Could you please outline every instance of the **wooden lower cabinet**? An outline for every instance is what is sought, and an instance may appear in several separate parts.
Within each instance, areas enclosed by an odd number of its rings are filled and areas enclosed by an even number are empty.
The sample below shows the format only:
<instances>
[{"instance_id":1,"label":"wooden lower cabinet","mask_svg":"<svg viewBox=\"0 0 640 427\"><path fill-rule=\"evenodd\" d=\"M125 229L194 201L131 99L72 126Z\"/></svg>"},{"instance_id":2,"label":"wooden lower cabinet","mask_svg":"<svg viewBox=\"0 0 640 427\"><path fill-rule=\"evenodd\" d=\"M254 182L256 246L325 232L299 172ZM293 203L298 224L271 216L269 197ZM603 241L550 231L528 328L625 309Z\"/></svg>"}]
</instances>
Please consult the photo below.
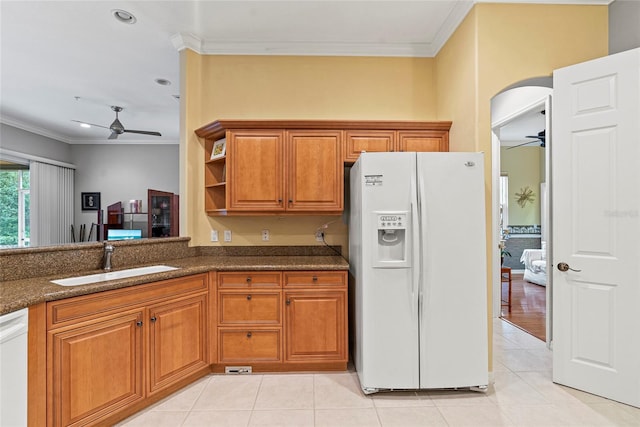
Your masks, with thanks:
<instances>
[{"instance_id":1,"label":"wooden lower cabinet","mask_svg":"<svg viewBox=\"0 0 640 427\"><path fill-rule=\"evenodd\" d=\"M202 274L130 288L104 292L47 303L47 378L47 425L59 426L110 425L193 380L210 372L208 349L208 283L206 274ZM196 290L182 294L184 288ZM134 303L136 294L141 302Z\"/></svg>"},{"instance_id":2,"label":"wooden lower cabinet","mask_svg":"<svg viewBox=\"0 0 640 427\"><path fill-rule=\"evenodd\" d=\"M347 280L346 271L287 271L274 273L270 271L268 280L260 279L262 272L219 272L217 279L218 287L217 344L218 352L217 363L213 368L215 372L224 372L226 367L242 367L251 366L253 371L345 370L348 360L347 311Z\"/></svg>"},{"instance_id":3,"label":"wooden lower cabinet","mask_svg":"<svg viewBox=\"0 0 640 427\"><path fill-rule=\"evenodd\" d=\"M285 306L285 320L284 329L286 333L285 361L294 362L327 362L332 361L347 362L346 303L346 291L322 291L312 289L304 291L284 292Z\"/></svg>"},{"instance_id":4,"label":"wooden lower cabinet","mask_svg":"<svg viewBox=\"0 0 640 427\"><path fill-rule=\"evenodd\" d=\"M49 341L51 360L51 384L53 400L49 417L55 426L87 425L96 423L118 411L144 399L143 377L143 345L142 310L118 314L106 319L93 320L85 325L59 332L49 333Z\"/></svg>"},{"instance_id":5,"label":"wooden lower cabinet","mask_svg":"<svg viewBox=\"0 0 640 427\"><path fill-rule=\"evenodd\" d=\"M208 366L207 353L207 294L201 294L193 297L158 304L149 308L149 384L148 393L153 394L176 382L185 376Z\"/></svg>"}]
</instances>

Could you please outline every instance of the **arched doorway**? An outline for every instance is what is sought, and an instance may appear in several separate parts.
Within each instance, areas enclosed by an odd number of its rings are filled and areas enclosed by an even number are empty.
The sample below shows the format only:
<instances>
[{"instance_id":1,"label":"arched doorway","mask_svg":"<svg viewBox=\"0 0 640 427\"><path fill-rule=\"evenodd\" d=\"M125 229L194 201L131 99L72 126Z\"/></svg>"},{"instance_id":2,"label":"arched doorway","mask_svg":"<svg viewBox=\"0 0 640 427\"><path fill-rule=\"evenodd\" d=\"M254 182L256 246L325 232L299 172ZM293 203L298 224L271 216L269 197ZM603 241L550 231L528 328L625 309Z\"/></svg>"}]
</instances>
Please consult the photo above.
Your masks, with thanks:
<instances>
[{"instance_id":1,"label":"arched doorway","mask_svg":"<svg viewBox=\"0 0 640 427\"><path fill-rule=\"evenodd\" d=\"M510 145L509 149L516 146L526 146L537 143L538 147L548 147L551 138L550 119L550 106L552 78L547 77L526 80L507 87L493 98L491 102L492 144L492 210L493 248L499 248L506 235L502 230L519 231L519 242L526 242L529 237L531 242L548 242L550 235L550 225L548 219L548 191L545 195L546 185L549 181L550 157L548 148L542 148L539 155L542 165L537 178L530 178L541 182L531 183L529 190L535 195L539 209L539 218L537 226L521 228L521 224L505 223L506 215L501 215L501 182L507 182L502 174L501 147ZM492 268L493 286L493 317L501 317L503 306L502 287L501 262L499 257L495 257ZM545 296L546 312L544 337L548 343L551 338L550 322L551 316L551 280L545 280L546 290L541 294ZM527 244L519 243L510 260L514 270L519 266L521 257ZM516 188L509 188L509 199L513 199L515 193L522 190L522 180ZM540 144L541 140L526 137L538 135L542 130L545 144Z\"/></svg>"}]
</instances>

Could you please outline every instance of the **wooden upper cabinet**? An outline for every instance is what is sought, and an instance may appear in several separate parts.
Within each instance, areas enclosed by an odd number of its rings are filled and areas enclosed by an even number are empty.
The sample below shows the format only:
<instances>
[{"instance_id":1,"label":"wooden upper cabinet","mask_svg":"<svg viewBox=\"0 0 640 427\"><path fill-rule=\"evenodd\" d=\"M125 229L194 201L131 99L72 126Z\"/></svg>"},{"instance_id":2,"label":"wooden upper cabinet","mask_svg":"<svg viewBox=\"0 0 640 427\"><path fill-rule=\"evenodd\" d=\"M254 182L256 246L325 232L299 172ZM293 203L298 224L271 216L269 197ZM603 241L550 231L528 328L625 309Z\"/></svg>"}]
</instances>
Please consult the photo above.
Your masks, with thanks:
<instances>
[{"instance_id":1,"label":"wooden upper cabinet","mask_svg":"<svg viewBox=\"0 0 640 427\"><path fill-rule=\"evenodd\" d=\"M448 131L398 131L398 151L407 152L444 152L449 151Z\"/></svg>"},{"instance_id":2,"label":"wooden upper cabinet","mask_svg":"<svg viewBox=\"0 0 640 427\"><path fill-rule=\"evenodd\" d=\"M287 132L288 164L287 203L286 211L324 212L331 211L339 212L343 210L344 188L344 169L342 157L342 143L340 131L318 131L301 130Z\"/></svg>"},{"instance_id":3,"label":"wooden upper cabinet","mask_svg":"<svg viewBox=\"0 0 640 427\"><path fill-rule=\"evenodd\" d=\"M395 151L396 143L396 131L356 130L351 131L346 131L345 135L344 154L344 161L351 163L357 160L361 152L388 152Z\"/></svg>"},{"instance_id":4,"label":"wooden upper cabinet","mask_svg":"<svg viewBox=\"0 0 640 427\"><path fill-rule=\"evenodd\" d=\"M247 130L245 131L230 131L227 141L227 155L228 209L238 211L281 211L284 207L284 131Z\"/></svg>"},{"instance_id":5,"label":"wooden upper cabinet","mask_svg":"<svg viewBox=\"0 0 640 427\"><path fill-rule=\"evenodd\" d=\"M357 160L361 152L423 151L449 151L448 133L452 122L375 121L322 120L219 120L197 129L195 133L204 140L204 206L208 215L293 214L340 214L344 207L344 163L351 164ZM215 143L226 138L226 156L211 156Z\"/></svg>"}]
</instances>

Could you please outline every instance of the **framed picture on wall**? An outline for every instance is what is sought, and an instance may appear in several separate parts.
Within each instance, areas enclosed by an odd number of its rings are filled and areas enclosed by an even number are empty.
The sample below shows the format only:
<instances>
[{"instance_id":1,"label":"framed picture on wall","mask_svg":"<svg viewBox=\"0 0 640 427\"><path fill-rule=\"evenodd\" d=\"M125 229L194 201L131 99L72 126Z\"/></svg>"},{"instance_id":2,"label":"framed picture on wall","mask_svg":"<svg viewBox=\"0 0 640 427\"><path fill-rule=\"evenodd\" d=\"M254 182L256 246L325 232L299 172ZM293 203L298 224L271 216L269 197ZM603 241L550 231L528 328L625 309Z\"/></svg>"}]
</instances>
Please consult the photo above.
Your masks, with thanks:
<instances>
[{"instance_id":1,"label":"framed picture on wall","mask_svg":"<svg viewBox=\"0 0 640 427\"><path fill-rule=\"evenodd\" d=\"M224 157L226 153L226 137L215 142L213 146L211 156L210 158L211 160L219 158Z\"/></svg>"},{"instance_id":2,"label":"framed picture on wall","mask_svg":"<svg viewBox=\"0 0 640 427\"><path fill-rule=\"evenodd\" d=\"M100 210L100 192L81 192L81 205L82 211L96 211Z\"/></svg>"}]
</instances>

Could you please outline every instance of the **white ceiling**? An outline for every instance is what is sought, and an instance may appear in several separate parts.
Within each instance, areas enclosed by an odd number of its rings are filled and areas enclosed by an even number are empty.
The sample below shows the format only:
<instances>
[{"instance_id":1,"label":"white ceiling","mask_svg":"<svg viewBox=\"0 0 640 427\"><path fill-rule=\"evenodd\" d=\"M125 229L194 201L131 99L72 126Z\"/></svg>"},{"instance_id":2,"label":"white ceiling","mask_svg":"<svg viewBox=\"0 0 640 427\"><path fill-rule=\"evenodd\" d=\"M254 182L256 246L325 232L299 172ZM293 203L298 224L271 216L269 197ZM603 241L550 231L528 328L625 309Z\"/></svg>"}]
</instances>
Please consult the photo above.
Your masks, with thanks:
<instances>
[{"instance_id":1,"label":"white ceiling","mask_svg":"<svg viewBox=\"0 0 640 427\"><path fill-rule=\"evenodd\" d=\"M116 116L109 106L116 105L124 108L119 117L125 128L162 132L162 138L126 133L110 143L179 143L179 50L187 47L204 54L253 54L391 56L434 56L473 6L474 0L308 1L242 1L62 1L0 0L0 122L70 143L106 143L110 130L96 127L84 130L73 119L109 127ZM119 23L112 15L112 9L124 9L138 18L134 25ZM589 3L608 4L611 0L537 0L544 3ZM157 77L173 82L168 87L155 84ZM511 0L518 3L532 0Z\"/></svg>"}]
</instances>

